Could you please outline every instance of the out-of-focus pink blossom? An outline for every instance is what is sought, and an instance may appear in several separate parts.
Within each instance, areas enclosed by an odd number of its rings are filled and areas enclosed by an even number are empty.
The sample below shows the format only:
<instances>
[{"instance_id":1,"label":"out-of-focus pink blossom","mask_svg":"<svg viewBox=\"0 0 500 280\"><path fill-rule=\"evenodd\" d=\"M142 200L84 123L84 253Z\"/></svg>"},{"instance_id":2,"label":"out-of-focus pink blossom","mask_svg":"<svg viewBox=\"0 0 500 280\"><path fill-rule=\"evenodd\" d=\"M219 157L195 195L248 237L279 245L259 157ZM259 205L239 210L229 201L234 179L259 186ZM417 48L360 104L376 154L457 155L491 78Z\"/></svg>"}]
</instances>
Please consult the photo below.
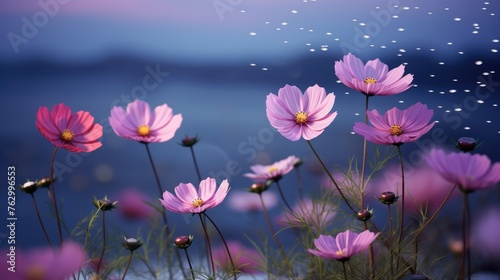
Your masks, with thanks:
<instances>
[{"instance_id":1,"label":"out-of-focus pink blossom","mask_svg":"<svg viewBox=\"0 0 500 280\"><path fill-rule=\"evenodd\" d=\"M150 218L154 213L154 209L147 203L151 203L148 197L143 193L138 190L134 189L125 189L118 197L119 204L117 208L118 212L126 218L132 220L141 220Z\"/></svg>"},{"instance_id":2,"label":"out-of-focus pink blossom","mask_svg":"<svg viewBox=\"0 0 500 280\"><path fill-rule=\"evenodd\" d=\"M229 202L229 206L234 210L242 212L255 212L263 210L261 201L259 195L254 193L249 192L237 191L233 191L228 198ZM277 195L273 192L269 190L261 193L262 198L264 201L265 206L268 210L276 206L278 202Z\"/></svg>"},{"instance_id":3,"label":"out-of-focus pink blossom","mask_svg":"<svg viewBox=\"0 0 500 280\"><path fill-rule=\"evenodd\" d=\"M281 179L281 177L287 174L292 170L297 161L295 156L290 156L285 159L276 162L270 165L261 165L259 164L251 166L250 168L254 173L246 173L242 175L252 179L256 182L263 182L269 180L273 180L273 181Z\"/></svg>"},{"instance_id":4,"label":"out-of-focus pink blossom","mask_svg":"<svg viewBox=\"0 0 500 280\"><path fill-rule=\"evenodd\" d=\"M257 250L250 248L245 247L244 245L236 241L228 241L227 244L232 257L233 262L236 270L242 273L251 274L260 273L259 263L263 261L262 257ZM223 246L213 249L213 255L214 261L219 269L224 269L231 270L231 264L227 254L226 248Z\"/></svg>"}]
</instances>

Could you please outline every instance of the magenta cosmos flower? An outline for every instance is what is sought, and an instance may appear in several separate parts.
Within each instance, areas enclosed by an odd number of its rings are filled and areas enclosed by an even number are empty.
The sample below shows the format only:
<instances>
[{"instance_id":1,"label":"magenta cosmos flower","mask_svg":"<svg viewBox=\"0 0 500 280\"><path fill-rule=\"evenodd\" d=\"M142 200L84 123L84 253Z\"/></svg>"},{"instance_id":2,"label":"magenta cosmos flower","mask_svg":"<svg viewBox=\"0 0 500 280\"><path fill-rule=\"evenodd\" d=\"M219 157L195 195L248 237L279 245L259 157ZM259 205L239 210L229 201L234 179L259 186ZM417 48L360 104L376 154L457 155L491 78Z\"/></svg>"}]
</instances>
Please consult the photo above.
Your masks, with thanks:
<instances>
[{"instance_id":1,"label":"magenta cosmos flower","mask_svg":"<svg viewBox=\"0 0 500 280\"><path fill-rule=\"evenodd\" d=\"M386 112L384 116L380 115L377 110L367 111L368 119L373 126L373 127L361 122L356 122L353 128L354 132L365 137L369 141L378 144L384 144L401 145L401 144L415 141L430 130L434 126L435 122L430 122L433 115L433 110L428 109L427 106L419 102L403 111L395 107Z\"/></svg>"},{"instance_id":2,"label":"magenta cosmos flower","mask_svg":"<svg viewBox=\"0 0 500 280\"><path fill-rule=\"evenodd\" d=\"M33 279L40 280L61 280L68 279L74 273L78 272L84 265L87 258L82 246L77 243L70 241L65 241L60 249L53 250L49 247L32 249L28 251L16 251L16 259L17 263L14 273L5 269L0 270L0 279L21 280ZM3 251L0 259L7 264L9 260L8 253Z\"/></svg>"},{"instance_id":3,"label":"magenta cosmos flower","mask_svg":"<svg viewBox=\"0 0 500 280\"><path fill-rule=\"evenodd\" d=\"M89 112L83 111L79 111L72 115L71 109L62 103L54 106L50 112L46 106L40 107L37 113L36 120L36 125L41 134L46 138L56 147L63 148L75 153L82 152L92 152L103 145L99 140L103 135L102 126L94 123L94 118Z\"/></svg>"},{"instance_id":4,"label":"magenta cosmos flower","mask_svg":"<svg viewBox=\"0 0 500 280\"><path fill-rule=\"evenodd\" d=\"M292 141L298 141L301 137L306 140L310 140L320 135L324 130L335 118L338 112L330 113L335 101L335 97L333 93L327 95L325 89L317 85L308 88L304 94L295 86L286 85L279 90L277 96L271 93L267 96L266 103L266 114L272 126L277 129L280 134Z\"/></svg>"},{"instance_id":5,"label":"magenta cosmos flower","mask_svg":"<svg viewBox=\"0 0 500 280\"><path fill-rule=\"evenodd\" d=\"M181 114L173 115L173 110L166 103L155 108L152 113L148 103L141 100L136 100L127 105L126 111L121 107L114 107L111 111L111 115L109 118L110 124L116 134L121 137L145 143L156 142L164 142L173 138L182 121Z\"/></svg>"},{"instance_id":6,"label":"magenta cosmos flower","mask_svg":"<svg viewBox=\"0 0 500 280\"><path fill-rule=\"evenodd\" d=\"M394 95L402 92L406 90L410 87L413 80L413 75L409 74L403 77L405 66L403 65L389 71L387 65L383 63L378 59L368 61L365 66L360 59L350 53L344 56L343 60L335 62L335 73L341 82L347 86L369 96L377 95L382 96Z\"/></svg>"},{"instance_id":7,"label":"magenta cosmos flower","mask_svg":"<svg viewBox=\"0 0 500 280\"><path fill-rule=\"evenodd\" d=\"M259 164L251 166L250 168L254 173L245 173L243 176L250 178L257 182L261 182L269 180L275 181L281 179L281 177L293 170L297 158L294 156L290 156L285 159L276 162L270 165L261 165Z\"/></svg>"},{"instance_id":8,"label":"magenta cosmos flower","mask_svg":"<svg viewBox=\"0 0 500 280\"><path fill-rule=\"evenodd\" d=\"M354 255L367 249L373 241L377 238L378 234L373 233L368 230L366 230L358 234L347 230L347 231L339 233L336 237L321 235L317 239L313 240L317 250L312 249L308 249L309 253L324 258L331 259L335 259L339 261L347 261Z\"/></svg>"},{"instance_id":9,"label":"magenta cosmos flower","mask_svg":"<svg viewBox=\"0 0 500 280\"><path fill-rule=\"evenodd\" d=\"M209 177L206 179L201 181L197 192L196 188L190 183L187 184L181 183L174 189L176 196L167 191L164 192L163 199L160 199L162 205L169 211L177 213L201 213L220 204L225 198L230 188L227 180L224 179L217 190L216 180Z\"/></svg>"},{"instance_id":10,"label":"magenta cosmos flower","mask_svg":"<svg viewBox=\"0 0 500 280\"><path fill-rule=\"evenodd\" d=\"M458 184L460 188L463 192L470 192L491 187L500 181L500 163L496 163L492 164L490 159L485 155L453 152L447 155L443 150L433 149L429 154L427 158L427 162L431 168L435 170L446 180L452 183Z\"/></svg>"}]
</instances>

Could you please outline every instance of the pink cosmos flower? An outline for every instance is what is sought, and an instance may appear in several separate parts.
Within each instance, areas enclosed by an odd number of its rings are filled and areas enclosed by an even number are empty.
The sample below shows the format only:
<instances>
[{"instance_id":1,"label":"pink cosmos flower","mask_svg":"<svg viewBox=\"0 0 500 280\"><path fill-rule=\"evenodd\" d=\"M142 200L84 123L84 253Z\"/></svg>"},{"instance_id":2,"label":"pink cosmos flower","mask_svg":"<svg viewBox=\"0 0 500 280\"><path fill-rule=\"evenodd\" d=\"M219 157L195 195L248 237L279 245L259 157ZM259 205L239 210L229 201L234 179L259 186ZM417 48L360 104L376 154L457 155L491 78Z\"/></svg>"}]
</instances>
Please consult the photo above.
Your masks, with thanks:
<instances>
[{"instance_id":1,"label":"pink cosmos flower","mask_svg":"<svg viewBox=\"0 0 500 280\"><path fill-rule=\"evenodd\" d=\"M446 180L452 183L458 184L460 188L463 192L470 192L491 187L500 181L500 163L496 163L492 164L490 159L485 155L453 152L447 155L443 150L433 149L429 154L427 158L427 163L435 170Z\"/></svg>"},{"instance_id":2,"label":"pink cosmos flower","mask_svg":"<svg viewBox=\"0 0 500 280\"><path fill-rule=\"evenodd\" d=\"M128 219L133 220L141 220L151 218L154 214L154 209L146 203L150 200L143 193L137 190L133 189L127 189L122 192L118 197L119 205L117 208L119 213Z\"/></svg>"},{"instance_id":3,"label":"pink cosmos flower","mask_svg":"<svg viewBox=\"0 0 500 280\"><path fill-rule=\"evenodd\" d=\"M395 107L386 112L384 116L380 115L377 110L367 111L368 119L373 126L373 127L361 122L356 122L353 128L354 132L364 137L369 141L378 144L384 144L401 145L401 144L415 141L430 130L434 126L435 122L430 122L433 115L433 110L428 109L427 106L419 102L403 111Z\"/></svg>"},{"instance_id":4,"label":"pink cosmos flower","mask_svg":"<svg viewBox=\"0 0 500 280\"><path fill-rule=\"evenodd\" d=\"M15 262L15 272L8 271L4 266L0 273L0 279L21 280L31 279L42 280L61 280L68 279L74 273L79 271L85 263L87 258L82 246L72 241L65 241L60 249L53 250L49 247L33 249L29 251L16 251ZM2 263L7 264L9 260L8 253L2 252L1 256Z\"/></svg>"},{"instance_id":5,"label":"pink cosmos flower","mask_svg":"<svg viewBox=\"0 0 500 280\"><path fill-rule=\"evenodd\" d=\"M94 123L94 118L89 112L83 111L79 111L72 115L71 109L62 103L54 106L50 112L46 106L40 107L37 113L36 120L36 125L41 134L46 138L56 147L63 148L75 153L82 152L92 152L103 145L99 140L103 135L102 126Z\"/></svg>"},{"instance_id":6,"label":"pink cosmos flower","mask_svg":"<svg viewBox=\"0 0 500 280\"><path fill-rule=\"evenodd\" d=\"M360 59L350 53L343 57L343 60L335 62L335 73L342 83L349 87L369 96L377 95L382 96L394 95L402 92L411 87L411 83L413 80L413 75L409 74L403 77L405 66L403 65L389 71L387 65L383 63L378 59L368 61L365 66Z\"/></svg>"},{"instance_id":7,"label":"pink cosmos flower","mask_svg":"<svg viewBox=\"0 0 500 280\"><path fill-rule=\"evenodd\" d=\"M250 178L257 182L262 182L267 180L271 180L275 181L281 179L281 177L287 174L293 170L297 158L294 156L290 156L285 159L276 162L270 165L261 165L259 164L251 166L250 169L255 173L246 173L242 175L249 178Z\"/></svg>"},{"instance_id":8,"label":"pink cosmos flower","mask_svg":"<svg viewBox=\"0 0 500 280\"><path fill-rule=\"evenodd\" d=\"M339 233L336 237L321 235L317 239L313 240L317 250L312 249L308 249L308 252L319 257L330 259L335 259L342 262L350 259L353 255L363 251L369 247L372 242L376 239L379 233L376 234L366 230L358 234L347 230L347 231Z\"/></svg>"},{"instance_id":9,"label":"pink cosmos flower","mask_svg":"<svg viewBox=\"0 0 500 280\"><path fill-rule=\"evenodd\" d=\"M320 135L324 130L335 118L338 112L330 113L335 101L335 97L333 93L327 95L325 89L317 85L308 88L304 94L295 86L286 85L279 89L277 96L271 93L267 96L266 103L266 114L272 126L277 129L280 134L292 141L298 141L301 137L306 140L310 140Z\"/></svg>"},{"instance_id":10,"label":"pink cosmos flower","mask_svg":"<svg viewBox=\"0 0 500 280\"><path fill-rule=\"evenodd\" d=\"M162 205L169 211L177 213L202 213L208 209L213 208L221 203L225 198L230 188L227 180L223 180L216 192L217 187L215 178L208 177L207 179L201 181L197 192L196 188L190 183L187 184L181 183L174 189L176 196L175 196L168 191L163 192L163 199L160 199Z\"/></svg>"},{"instance_id":11,"label":"pink cosmos flower","mask_svg":"<svg viewBox=\"0 0 500 280\"><path fill-rule=\"evenodd\" d=\"M249 274L254 274L260 272L259 267L259 262L263 261L262 257L257 250L245 247L244 245L236 241L228 241L227 244L232 257L233 262L236 270L242 273ZM214 261L217 266L222 269L226 268L230 270L231 268L231 264L227 254L226 248L222 246L213 250L213 255Z\"/></svg>"},{"instance_id":12,"label":"pink cosmos flower","mask_svg":"<svg viewBox=\"0 0 500 280\"><path fill-rule=\"evenodd\" d=\"M314 229L323 229L328 226L332 219L336 216L337 212L333 206L324 202L317 201L313 202L310 198L304 198L295 205L292 209L293 213L284 212L284 213L277 217L277 220L280 224L288 226L303 227L307 225Z\"/></svg>"},{"instance_id":13,"label":"pink cosmos flower","mask_svg":"<svg viewBox=\"0 0 500 280\"><path fill-rule=\"evenodd\" d=\"M419 214L421 209L427 209L428 212L434 212L444 200L451 190L454 185L443 179L434 169L426 165L423 165L414 169L405 170L405 209L406 213ZM372 197L379 197L383 191L390 191L398 195L402 195L401 180L401 168L398 164L387 168L385 172L376 180L371 187L371 191ZM451 197L458 195L456 190Z\"/></svg>"},{"instance_id":14,"label":"pink cosmos flower","mask_svg":"<svg viewBox=\"0 0 500 280\"><path fill-rule=\"evenodd\" d=\"M261 201L259 195L254 193L239 191L233 191L229 197L229 206L234 210L241 212L255 212L263 210ZM270 209L277 205L278 201L277 195L270 190L261 193L262 198L267 209Z\"/></svg>"},{"instance_id":15,"label":"pink cosmos flower","mask_svg":"<svg viewBox=\"0 0 500 280\"><path fill-rule=\"evenodd\" d=\"M111 115L109 119L110 124L116 134L121 137L145 143L156 142L164 142L173 138L182 121L181 114L173 115L173 110L166 103L155 108L154 112L152 112L148 103L141 100L136 100L127 105L126 111L121 107L114 107L111 111Z\"/></svg>"}]
</instances>

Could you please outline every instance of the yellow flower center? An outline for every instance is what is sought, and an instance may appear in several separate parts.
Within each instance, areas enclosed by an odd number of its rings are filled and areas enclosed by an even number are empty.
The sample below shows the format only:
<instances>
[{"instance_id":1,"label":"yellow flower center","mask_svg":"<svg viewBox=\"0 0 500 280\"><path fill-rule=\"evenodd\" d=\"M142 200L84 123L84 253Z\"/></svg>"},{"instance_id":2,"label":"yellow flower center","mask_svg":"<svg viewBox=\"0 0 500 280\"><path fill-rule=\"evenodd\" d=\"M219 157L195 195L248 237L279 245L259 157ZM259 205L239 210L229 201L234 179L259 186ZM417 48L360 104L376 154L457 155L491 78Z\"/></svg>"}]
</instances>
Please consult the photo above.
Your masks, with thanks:
<instances>
[{"instance_id":1,"label":"yellow flower center","mask_svg":"<svg viewBox=\"0 0 500 280\"><path fill-rule=\"evenodd\" d=\"M150 127L147 125L142 125L137 128L137 133L141 136L149 136L150 134Z\"/></svg>"},{"instance_id":2,"label":"yellow flower center","mask_svg":"<svg viewBox=\"0 0 500 280\"><path fill-rule=\"evenodd\" d=\"M403 134L403 131L401 126L399 125L392 125L390 128L390 134L393 135L399 136L399 135Z\"/></svg>"},{"instance_id":3,"label":"yellow flower center","mask_svg":"<svg viewBox=\"0 0 500 280\"><path fill-rule=\"evenodd\" d=\"M195 199L194 199L192 203L194 207L199 207L203 205L204 203L204 202L201 198L197 198Z\"/></svg>"},{"instance_id":4,"label":"yellow flower center","mask_svg":"<svg viewBox=\"0 0 500 280\"><path fill-rule=\"evenodd\" d=\"M300 111L295 114L295 119L296 123L301 124L303 124L307 122L308 117L307 113L303 111Z\"/></svg>"},{"instance_id":5,"label":"yellow flower center","mask_svg":"<svg viewBox=\"0 0 500 280\"><path fill-rule=\"evenodd\" d=\"M340 250L334 253L337 255L343 257L345 254L346 249L341 249L343 250Z\"/></svg>"},{"instance_id":6,"label":"yellow flower center","mask_svg":"<svg viewBox=\"0 0 500 280\"><path fill-rule=\"evenodd\" d=\"M377 82L375 78L371 77L368 77L364 79L364 83L368 85L369 84L375 84Z\"/></svg>"},{"instance_id":7,"label":"yellow flower center","mask_svg":"<svg viewBox=\"0 0 500 280\"><path fill-rule=\"evenodd\" d=\"M268 172L271 172L269 173L273 172L278 171L278 168L276 166L271 166L268 170Z\"/></svg>"},{"instance_id":8,"label":"yellow flower center","mask_svg":"<svg viewBox=\"0 0 500 280\"><path fill-rule=\"evenodd\" d=\"M40 265L34 265L30 267L29 267L26 272L25 275L26 278L24 279L31 280L37 280L46 279L47 274L46 276L45 269Z\"/></svg>"},{"instance_id":9,"label":"yellow flower center","mask_svg":"<svg viewBox=\"0 0 500 280\"><path fill-rule=\"evenodd\" d=\"M74 135L70 130L66 129L65 129L61 132L60 136L62 140L67 142L72 140L74 136Z\"/></svg>"}]
</instances>

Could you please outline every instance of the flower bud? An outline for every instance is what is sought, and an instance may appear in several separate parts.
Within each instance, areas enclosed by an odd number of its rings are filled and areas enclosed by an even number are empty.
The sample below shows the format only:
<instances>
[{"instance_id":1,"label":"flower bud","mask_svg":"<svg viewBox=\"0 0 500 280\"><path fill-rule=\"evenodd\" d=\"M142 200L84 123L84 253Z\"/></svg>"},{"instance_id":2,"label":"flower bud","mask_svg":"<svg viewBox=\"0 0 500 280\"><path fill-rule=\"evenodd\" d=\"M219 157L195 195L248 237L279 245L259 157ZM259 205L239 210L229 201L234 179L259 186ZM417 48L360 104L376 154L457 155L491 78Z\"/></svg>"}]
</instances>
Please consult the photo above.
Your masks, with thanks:
<instances>
[{"instance_id":1,"label":"flower bud","mask_svg":"<svg viewBox=\"0 0 500 280\"><path fill-rule=\"evenodd\" d=\"M180 144L185 147L191 147L195 145L199 140L198 136L191 137L186 135Z\"/></svg>"},{"instance_id":2,"label":"flower bud","mask_svg":"<svg viewBox=\"0 0 500 280\"><path fill-rule=\"evenodd\" d=\"M249 190L250 192L260 194L267 190L268 189L268 185L264 183L255 183L253 184L252 184Z\"/></svg>"},{"instance_id":3,"label":"flower bud","mask_svg":"<svg viewBox=\"0 0 500 280\"><path fill-rule=\"evenodd\" d=\"M392 204L396 202L399 198L399 196L396 196L395 193L394 193L390 191L386 191L381 193L380 197L377 197L378 200L385 204Z\"/></svg>"},{"instance_id":4,"label":"flower bud","mask_svg":"<svg viewBox=\"0 0 500 280\"><path fill-rule=\"evenodd\" d=\"M366 221L370 219L372 217L374 210L362 209L363 210L359 210L357 214L357 219L361 221Z\"/></svg>"},{"instance_id":5,"label":"flower bud","mask_svg":"<svg viewBox=\"0 0 500 280\"><path fill-rule=\"evenodd\" d=\"M102 199L98 199L94 197L93 203L96 207L102 211L109 211L113 209L117 203L119 201L111 202L106 196Z\"/></svg>"},{"instance_id":6,"label":"flower bud","mask_svg":"<svg viewBox=\"0 0 500 280\"><path fill-rule=\"evenodd\" d=\"M474 138L468 137L463 137L459 138L456 145L458 149L459 149L464 152L469 152L474 150L477 146L477 142Z\"/></svg>"},{"instance_id":7,"label":"flower bud","mask_svg":"<svg viewBox=\"0 0 500 280\"><path fill-rule=\"evenodd\" d=\"M194 237L191 235L187 236L182 236L176 237L174 241L174 245L181 249L185 249L189 247L191 244Z\"/></svg>"},{"instance_id":8,"label":"flower bud","mask_svg":"<svg viewBox=\"0 0 500 280\"><path fill-rule=\"evenodd\" d=\"M30 194L34 193L37 189L37 184L35 182L31 181L27 180L29 181L27 181L19 187L21 191L25 192L29 194Z\"/></svg>"},{"instance_id":9,"label":"flower bud","mask_svg":"<svg viewBox=\"0 0 500 280\"><path fill-rule=\"evenodd\" d=\"M122 244L125 248L131 251L134 251L142 246L143 244L140 240L140 238L136 239L137 238L128 238L124 237L124 241Z\"/></svg>"},{"instance_id":10,"label":"flower bud","mask_svg":"<svg viewBox=\"0 0 500 280\"><path fill-rule=\"evenodd\" d=\"M50 178L46 177L42 177L42 179L36 181L37 187L49 187L52 183L52 182L56 180L56 179L55 175L52 180Z\"/></svg>"}]
</instances>

